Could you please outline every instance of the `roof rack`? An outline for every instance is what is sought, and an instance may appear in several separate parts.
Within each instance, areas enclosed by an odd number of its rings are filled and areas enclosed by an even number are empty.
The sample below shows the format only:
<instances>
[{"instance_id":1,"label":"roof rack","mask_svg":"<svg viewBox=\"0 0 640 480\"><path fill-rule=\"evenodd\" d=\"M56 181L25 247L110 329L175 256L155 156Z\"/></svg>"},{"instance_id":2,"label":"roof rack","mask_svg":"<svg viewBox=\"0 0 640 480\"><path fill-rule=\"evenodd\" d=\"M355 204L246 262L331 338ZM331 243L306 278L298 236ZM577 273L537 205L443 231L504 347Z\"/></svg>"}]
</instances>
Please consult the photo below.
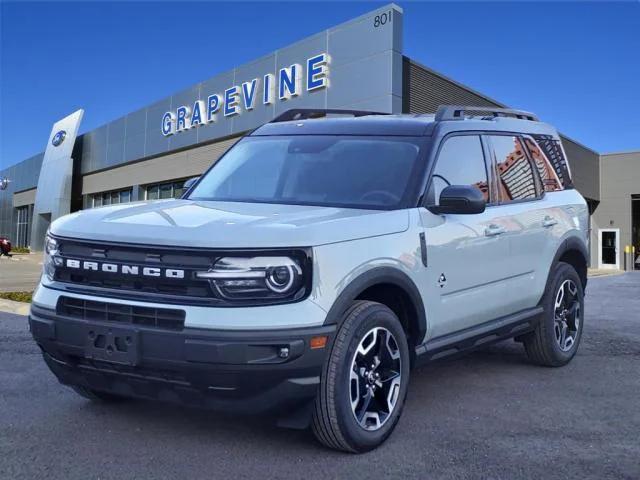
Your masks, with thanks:
<instances>
[{"instance_id":1,"label":"roof rack","mask_svg":"<svg viewBox=\"0 0 640 480\"><path fill-rule=\"evenodd\" d=\"M493 117L513 117L517 119L535 121L539 121L538 117L532 113L520 110L501 108L469 106L458 106L443 105L439 106L435 115L435 121L460 120L464 120L464 111L485 112Z\"/></svg>"},{"instance_id":2,"label":"roof rack","mask_svg":"<svg viewBox=\"0 0 640 480\"><path fill-rule=\"evenodd\" d=\"M321 118L331 114L342 115L350 115L354 117L359 117L373 115L388 115L387 113L368 111L354 110L332 109L290 109L281 114L273 119L270 123L310 119Z\"/></svg>"}]
</instances>

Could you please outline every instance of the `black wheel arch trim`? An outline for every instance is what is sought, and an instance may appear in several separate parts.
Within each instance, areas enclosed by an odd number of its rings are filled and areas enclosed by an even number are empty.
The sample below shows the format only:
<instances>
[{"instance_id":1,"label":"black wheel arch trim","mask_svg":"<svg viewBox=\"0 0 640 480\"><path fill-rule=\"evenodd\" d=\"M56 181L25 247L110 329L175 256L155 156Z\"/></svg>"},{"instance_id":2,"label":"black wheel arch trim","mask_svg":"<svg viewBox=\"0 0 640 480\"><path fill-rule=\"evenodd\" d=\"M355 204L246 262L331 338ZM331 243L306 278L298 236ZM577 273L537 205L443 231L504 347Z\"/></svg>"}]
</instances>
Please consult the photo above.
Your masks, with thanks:
<instances>
[{"instance_id":1,"label":"black wheel arch trim","mask_svg":"<svg viewBox=\"0 0 640 480\"><path fill-rule=\"evenodd\" d=\"M413 281L408 275L396 268L392 267L376 267L357 276L338 296L328 312L324 325L340 324L343 318L344 313L360 294L369 288L379 284L391 284L402 289L409 297L417 314L415 336L412 340L414 346L420 344L426 333L427 329L427 319L423 301L418 288Z\"/></svg>"},{"instance_id":2,"label":"black wheel arch trim","mask_svg":"<svg viewBox=\"0 0 640 480\"><path fill-rule=\"evenodd\" d=\"M589 252L584 242L574 236L570 236L562 241L555 255L548 272L546 285L548 282L554 267L559 262L561 257L570 251L577 251L583 258L587 269L588 268L589 262ZM577 272L581 278L583 290L586 290L587 280L586 269L583 276L581 272Z\"/></svg>"}]
</instances>

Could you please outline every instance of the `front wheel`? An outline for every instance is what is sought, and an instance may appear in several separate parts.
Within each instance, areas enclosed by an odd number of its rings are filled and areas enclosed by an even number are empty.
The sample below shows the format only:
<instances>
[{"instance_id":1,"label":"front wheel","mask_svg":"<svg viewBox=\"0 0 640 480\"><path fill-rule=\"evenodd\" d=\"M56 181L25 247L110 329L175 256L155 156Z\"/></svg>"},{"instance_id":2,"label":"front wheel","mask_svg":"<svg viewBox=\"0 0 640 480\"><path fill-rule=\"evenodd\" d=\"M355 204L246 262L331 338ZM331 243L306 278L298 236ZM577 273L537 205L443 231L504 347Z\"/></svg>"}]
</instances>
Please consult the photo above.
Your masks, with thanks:
<instances>
[{"instance_id":1,"label":"front wheel","mask_svg":"<svg viewBox=\"0 0 640 480\"><path fill-rule=\"evenodd\" d=\"M325 364L314 411L312 428L319 441L330 448L351 452L363 452L376 448L390 435L398 421L405 402L409 377L409 353L406 335L398 318L388 307L372 301L356 301L347 311Z\"/></svg>"},{"instance_id":2,"label":"front wheel","mask_svg":"<svg viewBox=\"0 0 640 480\"><path fill-rule=\"evenodd\" d=\"M544 310L543 316L535 331L523 338L524 344L528 357L535 363L546 366L558 367L567 364L576 354L583 330L584 294L581 280L573 266L563 262L559 262L552 271L542 303Z\"/></svg>"}]
</instances>

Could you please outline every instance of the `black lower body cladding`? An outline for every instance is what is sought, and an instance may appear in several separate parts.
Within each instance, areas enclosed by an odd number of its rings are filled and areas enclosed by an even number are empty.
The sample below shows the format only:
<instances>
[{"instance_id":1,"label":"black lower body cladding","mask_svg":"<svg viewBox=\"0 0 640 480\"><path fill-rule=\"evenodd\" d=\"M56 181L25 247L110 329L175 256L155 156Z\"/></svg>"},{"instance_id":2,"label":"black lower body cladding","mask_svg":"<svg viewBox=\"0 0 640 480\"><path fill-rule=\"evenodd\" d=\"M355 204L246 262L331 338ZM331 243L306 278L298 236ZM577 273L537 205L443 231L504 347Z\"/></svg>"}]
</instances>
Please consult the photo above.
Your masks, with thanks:
<instances>
[{"instance_id":1,"label":"black lower body cladding","mask_svg":"<svg viewBox=\"0 0 640 480\"><path fill-rule=\"evenodd\" d=\"M312 349L309 344L312 337L327 336L327 347L331 343L336 326L267 331L222 331L186 328L174 331L128 324L118 324L68 318L33 304L29 318L32 335L42 350L45 361L61 383L120 396L145 398L244 414L270 413L276 415L293 411L315 399L327 348Z\"/></svg>"}]
</instances>

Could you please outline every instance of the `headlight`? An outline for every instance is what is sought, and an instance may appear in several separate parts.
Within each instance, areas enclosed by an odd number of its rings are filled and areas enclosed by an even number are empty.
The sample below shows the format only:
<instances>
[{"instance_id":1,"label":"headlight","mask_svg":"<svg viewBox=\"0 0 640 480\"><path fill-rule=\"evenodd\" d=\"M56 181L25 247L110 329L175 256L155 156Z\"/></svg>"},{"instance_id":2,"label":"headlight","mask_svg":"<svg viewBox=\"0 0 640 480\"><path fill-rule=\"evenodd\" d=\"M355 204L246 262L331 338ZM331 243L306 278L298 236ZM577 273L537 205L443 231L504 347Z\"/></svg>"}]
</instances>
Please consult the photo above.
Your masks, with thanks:
<instances>
[{"instance_id":1,"label":"headlight","mask_svg":"<svg viewBox=\"0 0 640 480\"><path fill-rule=\"evenodd\" d=\"M196 273L196 278L208 279L217 291L223 298L231 300L295 300L304 295L305 277L300 260L284 256L262 257L226 257L219 259L209 271Z\"/></svg>"},{"instance_id":2,"label":"headlight","mask_svg":"<svg viewBox=\"0 0 640 480\"><path fill-rule=\"evenodd\" d=\"M57 241L53 238L47 233L45 238L44 253L43 269L44 273L50 280L54 280L56 266L60 266L62 263L62 259L59 255L58 245Z\"/></svg>"}]
</instances>

